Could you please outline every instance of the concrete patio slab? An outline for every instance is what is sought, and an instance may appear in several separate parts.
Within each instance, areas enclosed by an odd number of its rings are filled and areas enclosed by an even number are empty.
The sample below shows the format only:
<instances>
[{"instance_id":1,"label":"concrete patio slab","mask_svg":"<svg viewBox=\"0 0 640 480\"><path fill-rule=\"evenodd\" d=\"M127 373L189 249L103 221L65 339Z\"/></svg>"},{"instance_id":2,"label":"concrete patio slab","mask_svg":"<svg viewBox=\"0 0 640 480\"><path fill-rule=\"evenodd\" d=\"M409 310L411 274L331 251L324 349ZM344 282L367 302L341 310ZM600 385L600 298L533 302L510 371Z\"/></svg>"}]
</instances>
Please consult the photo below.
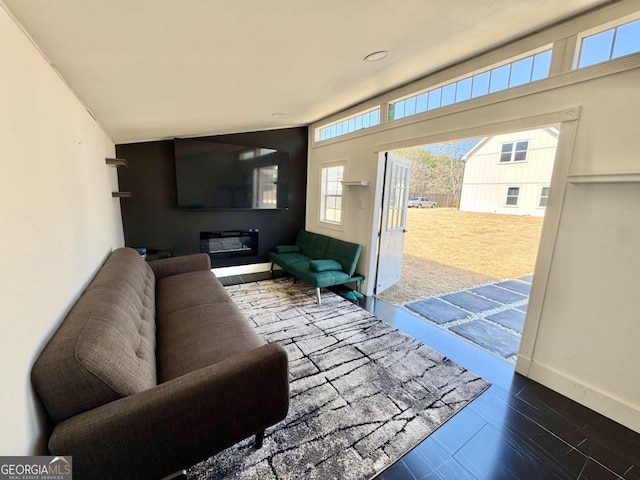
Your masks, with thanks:
<instances>
[{"instance_id":1,"label":"concrete patio slab","mask_svg":"<svg viewBox=\"0 0 640 480\"><path fill-rule=\"evenodd\" d=\"M478 319L470 322L454 326L450 329L459 335L491 351L496 354L505 358L515 355L518 351L520 340L519 336L507 331L484 320Z\"/></svg>"},{"instance_id":2,"label":"concrete patio slab","mask_svg":"<svg viewBox=\"0 0 640 480\"><path fill-rule=\"evenodd\" d=\"M457 320L463 319L469 316L469 313L461 309L451 305L437 298L430 298L405 305L410 309L432 321L438 324L442 324Z\"/></svg>"},{"instance_id":3,"label":"concrete patio slab","mask_svg":"<svg viewBox=\"0 0 640 480\"><path fill-rule=\"evenodd\" d=\"M498 308L502 306L500 303L482 297L468 291L464 291L442 296L441 298L446 301L471 312L477 313Z\"/></svg>"},{"instance_id":4,"label":"concrete patio slab","mask_svg":"<svg viewBox=\"0 0 640 480\"><path fill-rule=\"evenodd\" d=\"M527 296L522 294L493 285L488 285L472 289L471 292L496 301L506 304L510 304L523 301L527 299Z\"/></svg>"},{"instance_id":5,"label":"concrete patio slab","mask_svg":"<svg viewBox=\"0 0 640 480\"><path fill-rule=\"evenodd\" d=\"M522 331L525 319L525 313L519 310L515 309L511 309L493 314L486 317L486 319L499 324L505 327L521 333Z\"/></svg>"},{"instance_id":6,"label":"concrete patio slab","mask_svg":"<svg viewBox=\"0 0 640 480\"><path fill-rule=\"evenodd\" d=\"M531 284L529 283L517 280L507 280L495 284L500 287L504 288L520 293L527 295L530 295Z\"/></svg>"},{"instance_id":7,"label":"concrete patio slab","mask_svg":"<svg viewBox=\"0 0 640 480\"><path fill-rule=\"evenodd\" d=\"M424 319L464 338L513 363L518 350L525 319L532 279L532 274L523 277L470 288L470 289L448 294L443 294L403 305Z\"/></svg>"}]
</instances>

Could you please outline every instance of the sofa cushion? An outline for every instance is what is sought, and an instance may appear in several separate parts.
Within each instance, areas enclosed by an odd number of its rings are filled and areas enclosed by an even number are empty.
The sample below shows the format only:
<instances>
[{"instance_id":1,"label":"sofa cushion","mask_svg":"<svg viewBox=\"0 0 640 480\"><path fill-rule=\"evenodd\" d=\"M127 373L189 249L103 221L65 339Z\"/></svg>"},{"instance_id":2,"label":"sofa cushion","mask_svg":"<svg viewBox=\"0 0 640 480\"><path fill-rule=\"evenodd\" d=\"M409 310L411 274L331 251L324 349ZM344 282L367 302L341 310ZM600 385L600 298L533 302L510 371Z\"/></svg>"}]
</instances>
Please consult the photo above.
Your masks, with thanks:
<instances>
[{"instance_id":1,"label":"sofa cushion","mask_svg":"<svg viewBox=\"0 0 640 480\"><path fill-rule=\"evenodd\" d=\"M210 271L199 271L158 279L157 352L158 383L163 383L186 374L225 360L233 356L264 345L264 341L256 334L253 328L226 293L223 286Z\"/></svg>"},{"instance_id":2,"label":"sofa cushion","mask_svg":"<svg viewBox=\"0 0 640 480\"><path fill-rule=\"evenodd\" d=\"M343 269L342 265L338 262L332 259L322 259L318 260L313 260L309 262L309 266L311 270L315 272L334 271L342 271Z\"/></svg>"},{"instance_id":3,"label":"sofa cushion","mask_svg":"<svg viewBox=\"0 0 640 480\"><path fill-rule=\"evenodd\" d=\"M155 335L155 278L149 267L134 249L118 249L111 254L94 279L75 304L34 364L32 371L33 384L54 422L57 423L72 416L118 399L156 386Z\"/></svg>"},{"instance_id":4,"label":"sofa cushion","mask_svg":"<svg viewBox=\"0 0 640 480\"><path fill-rule=\"evenodd\" d=\"M299 247L295 245L280 245L275 247L275 252L278 253L296 253L300 251Z\"/></svg>"}]
</instances>

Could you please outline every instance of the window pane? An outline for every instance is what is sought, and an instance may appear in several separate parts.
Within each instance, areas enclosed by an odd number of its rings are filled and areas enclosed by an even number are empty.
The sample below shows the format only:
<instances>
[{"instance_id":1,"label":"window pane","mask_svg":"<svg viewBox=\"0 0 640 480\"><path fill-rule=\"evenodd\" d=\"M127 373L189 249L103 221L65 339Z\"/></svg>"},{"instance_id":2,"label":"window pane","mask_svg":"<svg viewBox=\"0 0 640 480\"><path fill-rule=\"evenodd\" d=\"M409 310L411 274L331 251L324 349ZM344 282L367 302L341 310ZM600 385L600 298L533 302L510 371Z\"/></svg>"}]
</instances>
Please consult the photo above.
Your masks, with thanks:
<instances>
[{"instance_id":1,"label":"window pane","mask_svg":"<svg viewBox=\"0 0 640 480\"><path fill-rule=\"evenodd\" d=\"M428 95L428 110L432 110L438 108L440 108L441 100L441 96L442 90L441 88L437 88L437 89L430 91Z\"/></svg>"},{"instance_id":2,"label":"window pane","mask_svg":"<svg viewBox=\"0 0 640 480\"><path fill-rule=\"evenodd\" d=\"M472 79L468 78L458 81L457 84L456 99L456 103L467 100L471 98L471 93Z\"/></svg>"},{"instance_id":3,"label":"window pane","mask_svg":"<svg viewBox=\"0 0 640 480\"><path fill-rule=\"evenodd\" d=\"M496 92L508 88L510 69L510 65L505 65L505 66L497 68L491 71L490 89L490 93Z\"/></svg>"},{"instance_id":4,"label":"window pane","mask_svg":"<svg viewBox=\"0 0 640 480\"><path fill-rule=\"evenodd\" d=\"M371 126L373 126L378 125L380 120L379 118L380 114L380 110L379 109L373 110L375 111L370 112L370 117L371 121L370 122Z\"/></svg>"},{"instance_id":5,"label":"window pane","mask_svg":"<svg viewBox=\"0 0 640 480\"><path fill-rule=\"evenodd\" d=\"M528 148L528 141L523 141L521 142L517 142L516 147L516 151L521 151L525 150L525 152Z\"/></svg>"},{"instance_id":6,"label":"window pane","mask_svg":"<svg viewBox=\"0 0 640 480\"><path fill-rule=\"evenodd\" d=\"M635 21L618 27L616 34L612 58L616 58L633 53L640 52L640 20Z\"/></svg>"},{"instance_id":7,"label":"window pane","mask_svg":"<svg viewBox=\"0 0 640 480\"><path fill-rule=\"evenodd\" d=\"M519 187L509 187L508 190L508 195L511 196L517 196L519 192Z\"/></svg>"},{"instance_id":8,"label":"window pane","mask_svg":"<svg viewBox=\"0 0 640 480\"><path fill-rule=\"evenodd\" d=\"M350 133L354 131L355 131L355 118L350 118L348 122L349 122L348 131Z\"/></svg>"},{"instance_id":9,"label":"window pane","mask_svg":"<svg viewBox=\"0 0 640 480\"><path fill-rule=\"evenodd\" d=\"M489 92L490 72L485 72L478 75L473 75L473 84L472 97L474 98L485 95Z\"/></svg>"},{"instance_id":10,"label":"window pane","mask_svg":"<svg viewBox=\"0 0 640 480\"><path fill-rule=\"evenodd\" d=\"M522 151L516 151L515 155L514 156L514 161L522 161L526 160L526 150Z\"/></svg>"},{"instance_id":11,"label":"window pane","mask_svg":"<svg viewBox=\"0 0 640 480\"><path fill-rule=\"evenodd\" d=\"M510 81L509 86L513 87L528 83L530 82L531 78L533 62L533 57L528 57L512 64Z\"/></svg>"},{"instance_id":12,"label":"window pane","mask_svg":"<svg viewBox=\"0 0 640 480\"><path fill-rule=\"evenodd\" d=\"M362 128L368 128L370 125L370 112L369 112L362 115Z\"/></svg>"},{"instance_id":13,"label":"window pane","mask_svg":"<svg viewBox=\"0 0 640 480\"><path fill-rule=\"evenodd\" d=\"M542 187L541 190L541 195L544 196L549 196L549 191L550 187Z\"/></svg>"},{"instance_id":14,"label":"window pane","mask_svg":"<svg viewBox=\"0 0 640 480\"><path fill-rule=\"evenodd\" d=\"M363 128L363 118L361 115L355 118L355 130L358 130Z\"/></svg>"},{"instance_id":15,"label":"window pane","mask_svg":"<svg viewBox=\"0 0 640 480\"><path fill-rule=\"evenodd\" d=\"M399 119L404 117L404 108L405 102L403 99L402 101L396 102L394 105L394 119Z\"/></svg>"},{"instance_id":16,"label":"window pane","mask_svg":"<svg viewBox=\"0 0 640 480\"><path fill-rule=\"evenodd\" d=\"M428 95L427 93L423 93L419 95L418 95L416 99L416 113L419 113L427 111L427 101Z\"/></svg>"},{"instance_id":17,"label":"window pane","mask_svg":"<svg viewBox=\"0 0 640 480\"><path fill-rule=\"evenodd\" d=\"M416 112L416 97L410 97L405 100L405 116L414 115Z\"/></svg>"},{"instance_id":18,"label":"window pane","mask_svg":"<svg viewBox=\"0 0 640 480\"><path fill-rule=\"evenodd\" d=\"M550 50L536 54L534 58L533 71L531 81L534 81L546 78L550 75L549 74L552 52Z\"/></svg>"},{"instance_id":19,"label":"window pane","mask_svg":"<svg viewBox=\"0 0 640 480\"><path fill-rule=\"evenodd\" d=\"M506 204L512 206L516 206L517 204L517 197L507 197Z\"/></svg>"},{"instance_id":20,"label":"window pane","mask_svg":"<svg viewBox=\"0 0 640 480\"><path fill-rule=\"evenodd\" d=\"M500 160L500 162L509 162L511 159L514 144L512 143L507 143L502 145Z\"/></svg>"},{"instance_id":21,"label":"window pane","mask_svg":"<svg viewBox=\"0 0 640 480\"><path fill-rule=\"evenodd\" d=\"M610 59L611 49L614 33L614 29L609 30L583 39L582 43L579 63L578 67L580 68L606 61Z\"/></svg>"},{"instance_id":22,"label":"window pane","mask_svg":"<svg viewBox=\"0 0 640 480\"><path fill-rule=\"evenodd\" d=\"M447 85L442 88L441 102L441 106L449 105L455 103L456 89L456 82L451 84Z\"/></svg>"}]
</instances>

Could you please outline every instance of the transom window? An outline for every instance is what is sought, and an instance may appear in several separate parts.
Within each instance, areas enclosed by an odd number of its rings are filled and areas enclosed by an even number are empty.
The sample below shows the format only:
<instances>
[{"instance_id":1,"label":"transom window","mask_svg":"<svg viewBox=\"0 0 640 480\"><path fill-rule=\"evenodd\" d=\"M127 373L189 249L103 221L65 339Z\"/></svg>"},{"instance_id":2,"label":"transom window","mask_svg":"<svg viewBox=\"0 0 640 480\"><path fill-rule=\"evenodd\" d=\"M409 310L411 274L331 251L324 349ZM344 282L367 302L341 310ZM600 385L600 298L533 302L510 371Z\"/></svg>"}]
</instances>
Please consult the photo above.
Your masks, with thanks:
<instances>
[{"instance_id":1,"label":"transom window","mask_svg":"<svg viewBox=\"0 0 640 480\"><path fill-rule=\"evenodd\" d=\"M518 204L519 195L520 191L520 187L508 187L506 200L505 205L510 206L517 206Z\"/></svg>"},{"instance_id":2,"label":"transom window","mask_svg":"<svg viewBox=\"0 0 640 480\"><path fill-rule=\"evenodd\" d=\"M343 188L342 183L344 172L344 164L334 164L329 166L325 166L321 168L321 202L320 221L336 225L341 225L342 221L342 208Z\"/></svg>"},{"instance_id":3,"label":"transom window","mask_svg":"<svg viewBox=\"0 0 640 480\"><path fill-rule=\"evenodd\" d=\"M640 52L640 19L602 31L586 37L582 39L578 63L578 68L581 68L604 62L634 53Z\"/></svg>"},{"instance_id":4,"label":"transom window","mask_svg":"<svg viewBox=\"0 0 640 480\"><path fill-rule=\"evenodd\" d=\"M549 77L552 50L548 49L539 53L495 67L487 71L465 77L457 81L390 103L389 108L388 120L391 121L450 105L492 93L522 85Z\"/></svg>"},{"instance_id":5,"label":"transom window","mask_svg":"<svg viewBox=\"0 0 640 480\"><path fill-rule=\"evenodd\" d=\"M316 141L328 140L328 139L344 135L363 129L375 126L380 124L380 107L377 107L371 110L349 117L329 125L316 129Z\"/></svg>"},{"instance_id":6,"label":"transom window","mask_svg":"<svg viewBox=\"0 0 640 480\"><path fill-rule=\"evenodd\" d=\"M521 141L517 142L504 143L502 146L500 158L500 163L513 162L519 162L526 161L527 155L528 145L528 141Z\"/></svg>"},{"instance_id":7,"label":"transom window","mask_svg":"<svg viewBox=\"0 0 640 480\"><path fill-rule=\"evenodd\" d=\"M539 207L546 207L548 202L549 193L550 187L546 186L542 186L541 189L539 204Z\"/></svg>"}]
</instances>

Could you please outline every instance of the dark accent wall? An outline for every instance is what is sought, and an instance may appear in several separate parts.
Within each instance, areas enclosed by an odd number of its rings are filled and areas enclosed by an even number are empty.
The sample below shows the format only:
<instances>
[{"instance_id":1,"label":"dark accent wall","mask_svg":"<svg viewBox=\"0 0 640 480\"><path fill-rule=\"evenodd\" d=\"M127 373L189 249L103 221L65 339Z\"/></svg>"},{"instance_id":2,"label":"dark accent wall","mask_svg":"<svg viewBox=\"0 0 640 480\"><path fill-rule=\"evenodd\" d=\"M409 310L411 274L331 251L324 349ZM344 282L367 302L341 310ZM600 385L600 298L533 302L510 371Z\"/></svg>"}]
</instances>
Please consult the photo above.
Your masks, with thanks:
<instances>
[{"instance_id":1,"label":"dark accent wall","mask_svg":"<svg viewBox=\"0 0 640 480\"><path fill-rule=\"evenodd\" d=\"M213 266L223 266L247 264L265 261L267 252L277 245L291 243L295 238L297 231L304 228L306 197L308 128L302 127L286 129L202 137L208 140L229 144L271 148L290 152L289 208L285 210L240 210L194 211L179 209L177 205L175 166L173 140L116 145L116 155L128 161L129 167L118 169L120 191L132 192L132 197L120 199L126 246L160 250L171 250L174 256L200 252L199 233L203 231L246 229L259 229L259 255L227 259L212 259Z\"/></svg>"}]
</instances>

